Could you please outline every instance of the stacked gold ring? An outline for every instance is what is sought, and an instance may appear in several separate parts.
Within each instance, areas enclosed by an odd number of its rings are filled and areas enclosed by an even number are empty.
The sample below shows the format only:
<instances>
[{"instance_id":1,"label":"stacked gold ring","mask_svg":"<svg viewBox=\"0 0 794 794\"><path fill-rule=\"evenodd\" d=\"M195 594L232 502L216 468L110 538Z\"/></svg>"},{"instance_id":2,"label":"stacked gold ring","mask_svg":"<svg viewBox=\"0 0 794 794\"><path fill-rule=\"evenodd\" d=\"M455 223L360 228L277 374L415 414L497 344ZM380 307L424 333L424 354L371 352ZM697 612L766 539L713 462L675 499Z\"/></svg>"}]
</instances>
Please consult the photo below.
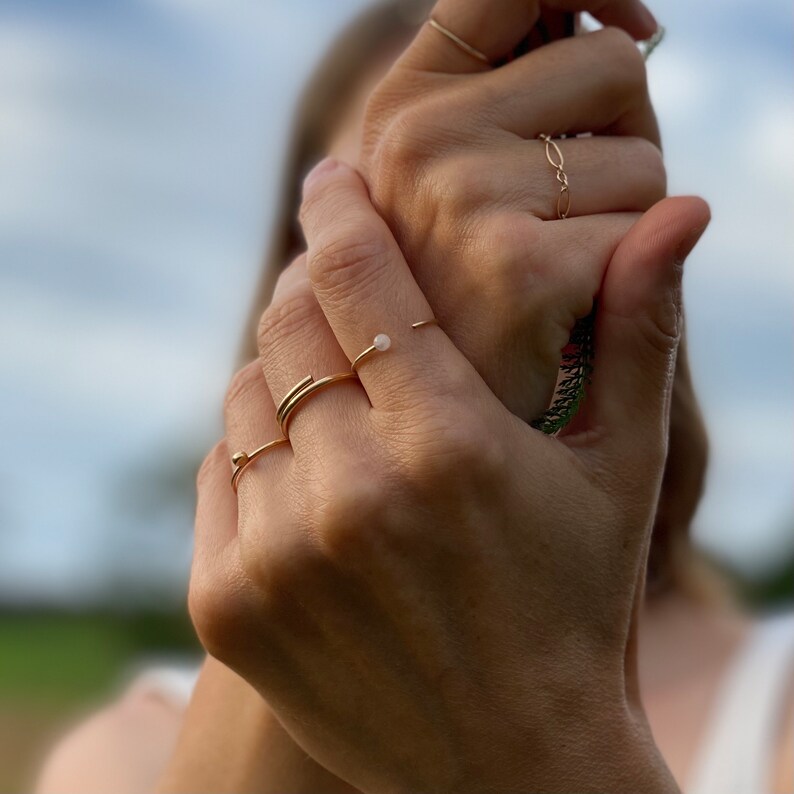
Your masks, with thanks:
<instances>
[{"instance_id":1,"label":"stacked gold ring","mask_svg":"<svg viewBox=\"0 0 794 794\"><path fill-rule=\"evenodd\" d=\"M358 380L358 374L352 371L324 377L316 382L311 375L306 378L289 392L281 402L278 407L276 416L283 434L288 440L289 423L293 415L300 405L309 397L334 384L348 380Z\"/></svg>"},{"instance_id":2,"label":"stacked gold ring","mask_svg":"<svg viewBox=\"0 0 794 794\"><path fill-rule=\"evenodd\" d=\"M385 334L379 334L373 339L373 344L361 353L352 363L350 371L328 376L316 381L311 374L307 376L289 390L276 408L276 419L284 436L265 445L250 453L240 452L231 457L234 468L231 483L233 489L236 494L240 478L245 470L260 457L281 446L289 443L289 423L295 412L304 401L329 386L346 381L359 379L357 368L363 360L376 352L384 352L391 347L391 338ZM436 318L411 324L412 329L417 329L438 324Z\"/></svg>"}]
</instances>

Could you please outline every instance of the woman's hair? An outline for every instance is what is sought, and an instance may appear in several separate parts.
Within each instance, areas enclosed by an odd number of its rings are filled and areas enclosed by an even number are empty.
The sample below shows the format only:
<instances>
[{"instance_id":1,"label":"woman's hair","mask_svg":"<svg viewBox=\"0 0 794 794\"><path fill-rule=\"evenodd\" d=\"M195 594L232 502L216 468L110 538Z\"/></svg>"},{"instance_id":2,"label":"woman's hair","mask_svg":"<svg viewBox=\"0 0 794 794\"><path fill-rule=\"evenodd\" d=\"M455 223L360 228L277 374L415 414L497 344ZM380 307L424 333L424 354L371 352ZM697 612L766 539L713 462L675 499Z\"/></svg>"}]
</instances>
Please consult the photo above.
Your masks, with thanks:
<instances>
[{"instance_id":1,"label":"woman's hair","mask_svg":"<svg viewBox=\"0 0 794 794\"><path fill-rule=\"evenodd\" d=\"M278 274L304 249L304 241L298 221L302 182L313 166L327 154L330 144L360 87L363 78L384 53L406 43L418 30L430 8L430 0L387 0L367 9L354 19L336 39L316 68L314 74L302 94L293 124L293 133L282 181L281 196L261 279L256 292L240 351L243 364L256 358L256 330L260 316L270 301Z\"/></svg>"},{"instance_id":2,"label":"woman's hair","mask_svg":"<svg viewBox=\"0 0 794 794\"><path fill-rule=\"evenodd\" d=\"M416 32L426 17L431 4L430 0L385 0L364 11L339 36L321 61L303 93L295 119L291 147L282 179L282 195L262 276L245 330L241 353L242 364L257 357L256 331L261 314L269 303L279 274L305 247L298 220L302 182L307 173L326 153L361 86L364 77L386 52L405 44ZM682 349L679 358L671 407L670 428L670 447L660 503L651 544L647 579L649 594L674 590L691 595L700 600L723 599L725 592L723 582L694 551L689 539L689 529L701 495L707 460L707 437L691 383L686 351Z\"/></svg>"}]
</instances>

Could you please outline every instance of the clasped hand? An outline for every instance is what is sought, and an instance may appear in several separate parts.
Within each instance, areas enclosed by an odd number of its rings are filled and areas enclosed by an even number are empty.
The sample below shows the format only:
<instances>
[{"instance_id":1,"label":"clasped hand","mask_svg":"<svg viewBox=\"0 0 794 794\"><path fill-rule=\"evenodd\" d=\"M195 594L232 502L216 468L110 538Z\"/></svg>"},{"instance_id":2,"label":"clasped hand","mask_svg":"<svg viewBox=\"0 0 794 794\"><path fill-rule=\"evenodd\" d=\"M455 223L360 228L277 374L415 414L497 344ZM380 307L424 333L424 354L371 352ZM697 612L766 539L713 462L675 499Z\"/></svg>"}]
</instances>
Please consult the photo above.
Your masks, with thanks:
<instances>
[{"instance_id":1,"label":"clasped hand","mask_svg":"<svg viewBox=\"0 0 794 794\"><path fill-rule=\"evenodd\" d=\"M572 152L579 176L578 219L546 221L542 178L529 171L504 178L540 130L600 129L653 139L643 78L621 76L608 52L626 53L624 37L611 32L550 46L497 71L469 75L481 82L461 93L401 92L400 85L440 84L442 66L460 79L463 61L420 64L422 54L444 46L425 29L370 103L362 168L371 190L351 167L327 160L307 179L302 217L309 252L285 271L259 328L260 358L235 377L226 400L227 435L201 466L190 611L206 649L254 685L298 744L324 767L363 791L675 790L650 738L639 699L633 656L634 623L667 448L669 403L679 338L681 264L707 223L707 210L698 199L666 200L640 218L614 210L646 210L665 192L654 148L632 137L629 145L650 168L634 169L635 180L597 195L596 161L620 162L619 139L590 139ZM524 422L548 402L564 337L598 292L597 367L584 412L563 436L548 439ZM602 54L611 64L592 85L612 87L579 118L527 116L531 69L560 63L561 47L575 60L578 46L595 69ZM290 424L290 445L276 449L244 473L237 498L229 486L230 454L279 437L275 406L298 381L343 372L379 332L390 335L392 346L362 363L359 380L336 384L301 407ZM448 123L428 126L427 117L404 111L412 96L475 104L499 89L506 99L478 113L469 133ZM493 177L460 183L462 150L483 160L474 173ZM471 138L492 117L506 134L486 130L479 142L498 140L499 153ZM456 145L429 150L425 143L456 137ZM436 314L441 327L411 328ZM451 181L457 186L451 206L442 200Z\"/></svg>"},{"instance_id":2,"label":"clasped hand","mask_svg":"<svg viewBox=\"0 0 794 794\"><path fill-rule=\"evenodd\" d=\"M510 413L440 328L411 329L432 312L387 226L371 206L364 183L349 167L327 160L307 181L303 218L310 253L286 273L261 326L262 360L241 371L227 401L228 437L207 459L199 477L198 539L190 607L206 648L256 686L298 743L321 764L364 791L456 791L550 786L568 759L551 751L550 741L605 745L643 748L644 730L627 654L647 543L665 457L667 406L678 339L679 251L689 229L670 229L667 256L654 262L630 261L616 252L603 289L598 331L601 351L586 424L560 439L547 438ZM244 448L277 434L274 403L308 372L320 375L344 369L376 332L389 332L393 347L362 364L359 382L341 383L302 408L291 424L291 443L253 466L240 483L239 508L229 485L229 443ZM556 730L540 730L551 719Z\"/></svg>"}]
</instances>

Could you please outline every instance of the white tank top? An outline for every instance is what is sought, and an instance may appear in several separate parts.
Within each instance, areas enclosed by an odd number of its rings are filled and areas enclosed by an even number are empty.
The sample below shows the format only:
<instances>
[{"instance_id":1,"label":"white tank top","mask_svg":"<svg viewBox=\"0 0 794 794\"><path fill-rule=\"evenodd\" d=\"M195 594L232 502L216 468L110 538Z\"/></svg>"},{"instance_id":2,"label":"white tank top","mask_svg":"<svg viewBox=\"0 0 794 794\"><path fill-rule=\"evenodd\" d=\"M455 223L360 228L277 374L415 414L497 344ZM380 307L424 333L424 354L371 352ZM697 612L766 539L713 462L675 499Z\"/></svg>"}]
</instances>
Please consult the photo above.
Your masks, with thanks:
<instances>
[{"instance_id":1,"label":"white tank top","mask_svg":"<svg viewBox=\"0 0 794 794\"><path fill-rule=\"evenodd\" d=\"M701 741L700 750L686 785L686 794L769 794L775 753L779 746L779 730L791 703L783 702L790 686L794 660L794 613L765 619L754 626L748 639L731 664L721 686L706 730Z\"/></svg>"},{"instance_id":2,"label":"white tank top","mask_svg":"<svg viewBox=\"0 0 794 794\"><path fill-rule=\"evenodd\" d=\"M783 703L794 668L794 613L760 620L752 629L747 640L730 665L721 685L697 756L685 788L686 794L769 794L774 753L778 746L778 733L786 708L791 708L791 703ZM163 696L180 708L186 708L198 675L197 668L160 667L147 670L135 683Z\"/></svg>"}]
</instances>

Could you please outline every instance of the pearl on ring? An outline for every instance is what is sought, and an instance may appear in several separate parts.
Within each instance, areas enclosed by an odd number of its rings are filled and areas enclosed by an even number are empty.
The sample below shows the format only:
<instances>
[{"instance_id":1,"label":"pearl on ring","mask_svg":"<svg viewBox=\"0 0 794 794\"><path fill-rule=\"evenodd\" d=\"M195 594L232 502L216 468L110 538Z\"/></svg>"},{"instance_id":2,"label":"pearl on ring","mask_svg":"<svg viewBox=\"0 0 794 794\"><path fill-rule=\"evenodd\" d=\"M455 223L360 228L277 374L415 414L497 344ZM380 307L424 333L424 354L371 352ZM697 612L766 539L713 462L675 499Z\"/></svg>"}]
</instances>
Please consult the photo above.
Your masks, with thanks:
<instances>
[{"instance_id":1,"label":"pearl on ring","mask_svg":"<svg viewBox=\"0 0 794 794\"><path fill-rule=\"evenodd\" d=\"M357 374L357 368L361 362L375 352L382 352L386 351L391 347L392 341L388 334L380 333L375 336L372 345L360 354L352 363L352 372Z\"/></svg>"},{"instance_id":2,"label":"pearl on ring","mask_svg":"<svg viewBox=\"0 0 794 794\"><path fill-rule=\"evenodd\" d=\"M373 345L375 349L381 352L387 351L391 346L391 340L389 336L385 334L381 333L376 335L373 341Z\"/></svg>"}]
</instances>

